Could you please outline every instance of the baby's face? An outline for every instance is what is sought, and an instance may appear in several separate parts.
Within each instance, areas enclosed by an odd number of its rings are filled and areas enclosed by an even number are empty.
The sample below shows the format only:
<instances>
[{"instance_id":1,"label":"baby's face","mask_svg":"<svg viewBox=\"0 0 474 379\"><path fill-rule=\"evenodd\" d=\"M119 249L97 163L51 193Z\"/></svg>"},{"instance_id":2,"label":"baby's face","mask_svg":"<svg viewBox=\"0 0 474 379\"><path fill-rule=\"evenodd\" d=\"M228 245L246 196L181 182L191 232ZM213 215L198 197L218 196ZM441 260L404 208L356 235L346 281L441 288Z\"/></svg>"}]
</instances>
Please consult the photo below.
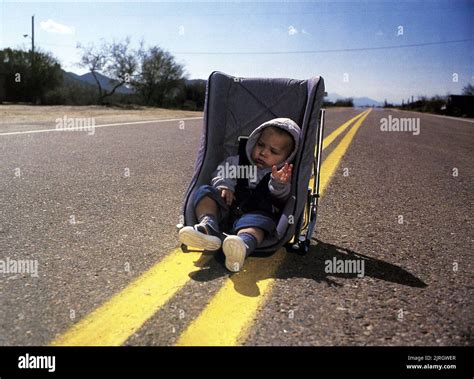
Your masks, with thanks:
<instances>
[{"instance_id":1,"label":"baby's face","mask_svg":"<svg viewBox=\"0 0 474 379\"><path fill-rule=\"evenodd\" d=\"M283 163L290 154L292 150L293 140L289 135L276 132L269 128L265 128L253 149L251 156L253 160L259 168L266 168Z\"/></svg>"}]
</instances>

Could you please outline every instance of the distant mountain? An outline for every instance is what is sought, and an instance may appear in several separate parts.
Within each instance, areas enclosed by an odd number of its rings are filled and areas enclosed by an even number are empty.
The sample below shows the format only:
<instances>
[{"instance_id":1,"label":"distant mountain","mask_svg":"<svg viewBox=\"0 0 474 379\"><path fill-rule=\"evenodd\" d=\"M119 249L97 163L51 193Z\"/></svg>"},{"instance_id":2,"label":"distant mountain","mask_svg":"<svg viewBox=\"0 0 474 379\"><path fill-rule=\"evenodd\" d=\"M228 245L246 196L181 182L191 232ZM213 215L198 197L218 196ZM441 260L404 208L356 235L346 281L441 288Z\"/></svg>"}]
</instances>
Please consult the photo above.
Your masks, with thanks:
<instances>
[{"instance_id":1,"label":"distant mountain","mask_svg":"<svg viewBox=\"0 0 474 379\"><path fill-rule=\"evenodd\" d=\"M94 86L96 89L97 84L91 72L82 75L78 75L72 72L63 72L64 75L67 79L72 80L77 83L78 82L85 84ZM116 81L112 80L106 76L99 73L96 73L97 78L103 88L109 91L112 89ZM185 79L185 84L187 85L198 84L202 84L206 86L207 80L201 79ZM116 91L116 93L132 94L135 91L131 88L128 88L124 86L120 86Z\"/></svg>"},{"instance_id":2,"label":"distant mountain","mask_svg":"<svg viewBox=\"0 0 474 379\"><path fill-rule=\"evenodd\" d=\"M332 102L335 102L337 100L341 100L345 98L345 97L342 96L335 93L328 93L328 94L325 98L325 100Z\"/></svg>"},{"instance_id":3,"label":"distant mountain","mask_svg":"<svg viewBox=\"0 0 474 379\"><path fill-rule=\"evenodd\" d=\"M97 84L91 72L82 75L78 75L72 72L63 71L63 77L66 82L83 85L90 87L97 88ZM111 91L114 85L117 81L112 80L109 78L99 73L95 73L103 89ZM134 93L133 89L122 86L115 91L115 93L130 94Z\"/></svg>"},{"instance_id":4,"label":"distant mountain","mask_svg":"<svg viewBox=\"0 0 474 379\"><path fill-rule=\"evenodd\" d=\"M359 98L355 98L353 99L354 105L355 106L359 107L364 106L374 107L383 106L383 103L372 99L367 97L363 97Z\"/></svg>"},{"instance_id":5,"label":"distant mountain","mask_svg":"<svg viewBox=\"0 0 474 379\"><path fill-rule=\"evenodd\" d=\"M373 99L366 97L353 97L353 100L354 106L360 107L361 106L368 106L372 107L383 106L383 103ZM342 96L338 94L334 93L328 93L328 95L324 99L333 102L351 97L349 96Z\"/></svg>"},{"instance_id":6,"label":"distant mountain","mask_svg":"<svg viewBox=\"0 0 474 379\"><path fill-rule=\"evenodd\" d=\"M90 87L92 86L88 83L83 81L80 76L72 72L67 72L63 70L61 70L63 75L63 77L65 84L72 84L79 85L83 87Z\"/></svg>"},{"instance_id":7,"label":"distant mountain","mask_svg":"<svg viewBox=\"0 0 474 379\"><path fill-rule=\"evenodd\" d=\"M110 79L106 76L96 72L97 81L98 80L102 88L107 91L111 91L118 81ZM79 76L75 74L79 79L87 83L92 85L97 86L97 84L92 73L89 72ZM134 93L133 89L129 88L125 86L121 86L114 92L118 93L129 94Z\"/></svg>"},{"instance_id":8,"label":"distant mountain","mask_svg":"<svg viewBox=\"0 0 474 379\"><path fill-rule=\"evenodd\" d=\"M203 84L206 85L207 81L208 80L200 79L185 79L185 85L199 84Z\"/></svg>"},{"instance_id":9,"label":"distant mountain","mask_svg":"<svg viewBox=\"0 0 474 379\"><path fill-rule=\"evenodd\" d=\"M75 81L82 81L80 76L72 72L67 72L63 70L63 75L68 79L73 79Z\"/></svg>"}]
</instances>

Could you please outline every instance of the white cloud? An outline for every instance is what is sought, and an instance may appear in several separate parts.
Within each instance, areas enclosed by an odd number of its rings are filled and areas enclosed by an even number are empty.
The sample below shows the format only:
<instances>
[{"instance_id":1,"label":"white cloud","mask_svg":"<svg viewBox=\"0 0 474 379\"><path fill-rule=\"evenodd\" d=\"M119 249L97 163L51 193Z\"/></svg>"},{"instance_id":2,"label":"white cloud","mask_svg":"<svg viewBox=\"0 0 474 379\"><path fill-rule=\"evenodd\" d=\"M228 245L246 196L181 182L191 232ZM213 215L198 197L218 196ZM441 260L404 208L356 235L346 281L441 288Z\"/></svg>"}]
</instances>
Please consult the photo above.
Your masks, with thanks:
<instances>
[{"instance_id":1,"label":"white cloud","mask_svg":"<svg viewBox=\"0 0 474 379\"><path fill-rule=\"evenodd\" d=\"M288 29L288 34L290 35L294 35L298 33L298 30L293 27L294 26L289 26Z\"/></svg>"},{"instance_id":2,"label":"white cloud","mask_svg":"<svg viewBox=\"0 0 474 379\"><path fill-rule=\"evenodd\" d=\"M46 31L46 32L62 34L74 34L74 28L63 24L58 23L51 19L46 20L48 21L41 21L40 24L41 29Z\"/></svg>"}]
</instances>

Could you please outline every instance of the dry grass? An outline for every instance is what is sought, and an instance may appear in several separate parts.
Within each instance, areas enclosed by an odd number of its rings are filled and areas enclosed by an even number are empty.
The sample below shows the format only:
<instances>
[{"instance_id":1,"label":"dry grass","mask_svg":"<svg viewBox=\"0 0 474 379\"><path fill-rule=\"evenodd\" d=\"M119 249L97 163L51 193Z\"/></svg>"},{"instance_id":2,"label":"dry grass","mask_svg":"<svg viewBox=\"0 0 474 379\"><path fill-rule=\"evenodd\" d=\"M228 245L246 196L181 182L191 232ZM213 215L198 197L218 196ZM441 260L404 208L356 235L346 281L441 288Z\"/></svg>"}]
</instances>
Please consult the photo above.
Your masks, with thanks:
<instances>
[{"instance_id":1,"label":"dry grass","mask_svg":"<svg viewBox=\"0 0 474 379\"><path fill-rule=\"evenodd\" d=\"M94 118L96 125L109 123L161 119L188 117L201 117L203 113L199 112L145 107L135 107L132 109L128 109L116 107L90 106L43 106L21 105L0 105L0 124L5 126L10 125L26 124L30 125L39 124L49 124L54 125L56 119L65 117Z\"/></svg>"}]
</instances>

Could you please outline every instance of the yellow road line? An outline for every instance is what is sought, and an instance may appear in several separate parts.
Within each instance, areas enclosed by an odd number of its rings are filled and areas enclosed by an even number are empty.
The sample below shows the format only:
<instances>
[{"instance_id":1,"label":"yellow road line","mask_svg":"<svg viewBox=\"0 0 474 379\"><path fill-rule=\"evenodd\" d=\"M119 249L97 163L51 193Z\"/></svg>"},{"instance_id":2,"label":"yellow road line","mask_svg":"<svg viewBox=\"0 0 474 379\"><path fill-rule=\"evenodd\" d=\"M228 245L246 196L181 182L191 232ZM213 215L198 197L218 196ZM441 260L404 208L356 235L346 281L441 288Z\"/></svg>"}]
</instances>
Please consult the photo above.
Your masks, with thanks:
<instances>
[{"instance_id":1,"label":"yellow road line","mask_svg":"<svg viewBox=\"0 0 474 379\"><path fill-rule=\"evenodd\" d=\"M232 275L225 283L197 318L180 337L177 343L178 346L223 346L236 344L235 339L250 327L256 310L261 304L273 282L272 276L283 260L286 253L285 249L280 249L270 258L258 258L254 257L247 259L243 271Z\"/></svg>"},{"instance_id":2,"label":"yellow road line","mask_svg":"<svg viewBox=\"0 0 474 379\"><path fill-rule=\"evenodd\" d=\"M249 257L242 272L232 275L212 299L198 317L190 323L186 330L181 334L176 344L182 346L231 346L240 344L245 340L252 322L268 295L275 280L274 275L285 255L285 251L282 247L274 255L264 261L255 257ZM345 136L339 144L323 163L321 170L321 184L320 193L323 194L328 185L330 180L343 156L360 126L370 112L370 108L357 122ZM248 295L241 289L250 286L254 287L258 284L257 295ZM239 288L234 289L239 282Z\"/></svg>"},{"instance_id":3,"label":"yellow road line","mask_svg":"<svg viewBox=\"0 0 474 379\"><path fill-rule=\"evenodd\" d=\"M54 340L49 344L67 346L114 346L122 344L134 333L190 280L189 273L199 265L203 265L212 258L212 255L197 257L192 253L185 254L178 248L173 251L162 260L156 264L121 291ZM274 254L271 259L265 260L264 271L261 264L257 264L259 258L251 258L242 272L231 277L237 288L251 287L255 290L255 285L251 285L251 278L258 274L260 296L265 292L272 281L267 282L265 278L269 278L276 269L284 255L283 250ZM243 328L236 322L234 334ZM229 287L223 290L237 293L233 288ZM248 288L243 293L252 293ZM254 299L260 301L258 295ZM249 310L254 308L258 305L253 305ZM225 299L228 295L224 291ZM360 115L348 121L356 119ZM248 302L248 296L244 299Z\"/></svg>"},{"instance_id":4,"label":"yellow road line","mask_svg":"<svg viewBox=\"0 0 474 379\"><path fill-rule=\"evenodd\" d=\"M335 130L328 136L324 138L322 146L322 152L342 133L356 120L360 118L365 114L369 114L367 113L371 111L369 109L357 115L340 126ZM305 211L304 216L303 229L307 228L308 221L307 217L307 213ZM313 187L314 179L313 175L310 179L309 186L311 188ZM315 150L315 154L316 156L318 147L316 143Z\"/></svg>"},{"instance_id":5,"label":"yellow road line","mask_svg":"<svg viewBox=\"0 0 474 379\"><path fill-rule=\"evenodd\" d=\"M346 122L338 128L327 137L323 141L322 151L326 148L355 120L359 119L357 123L355 123L353 129L356 128L353 133L355 133L372 109L370 108ZM334 162L337 166L336 155L330 155L322 164L321 170L322 174L325 171L331 171L335 168L327 168L324 166L329 164L328 158L331 157L334 165ZM313 187L315 177L310 177L309 187ZM321 175L320 187L321 185L321 193L322 195L323 182L322 184L323 178ZM342 154L343 155L347 149L347 146Z\"/></svg>"},{"instance_id":6,"label":"yellow road line","mask_svg":"<svg viewBox=\"0 0 474 379\"><path fill-rule=\"evenodd\" d=\"M328 136L324 139L322 148L323 150L329 146L339 135L345 131L347 127L353 123L356 120L360 118L364 115L369 113L371 109L369 109L359 114L346 122L339 127Z\"/></svg>"},{"instance_id":7,"label":"yellow road line","mask_svg":"<svg viewBox=\"0 0 474 379\"><path fill-rule=\"evenodd\" d=\"M354 125L344 137L339 144L334 150L324 161L321 168L320 187L320 194L322 195L337 167L341 160L343 156L346 152L356 133L372 109L369 109Z\"/></svg>"},{"instance_id":8,"label":"yellow road line","mask_svg":"<svg viewBox=\"0 0 474 379\"><path fill-rule=\"evenodd\" d=\"M190 280L189 273L199 265L205 264L212 256L202 256L198 258L192 253L183 253L179 247L173 251L150 269L135 280L123 290L76 324L63 334L52 341L50 345L57 346L117 346L122 344L134 333Z\"/></svg>"}]
</instances>

